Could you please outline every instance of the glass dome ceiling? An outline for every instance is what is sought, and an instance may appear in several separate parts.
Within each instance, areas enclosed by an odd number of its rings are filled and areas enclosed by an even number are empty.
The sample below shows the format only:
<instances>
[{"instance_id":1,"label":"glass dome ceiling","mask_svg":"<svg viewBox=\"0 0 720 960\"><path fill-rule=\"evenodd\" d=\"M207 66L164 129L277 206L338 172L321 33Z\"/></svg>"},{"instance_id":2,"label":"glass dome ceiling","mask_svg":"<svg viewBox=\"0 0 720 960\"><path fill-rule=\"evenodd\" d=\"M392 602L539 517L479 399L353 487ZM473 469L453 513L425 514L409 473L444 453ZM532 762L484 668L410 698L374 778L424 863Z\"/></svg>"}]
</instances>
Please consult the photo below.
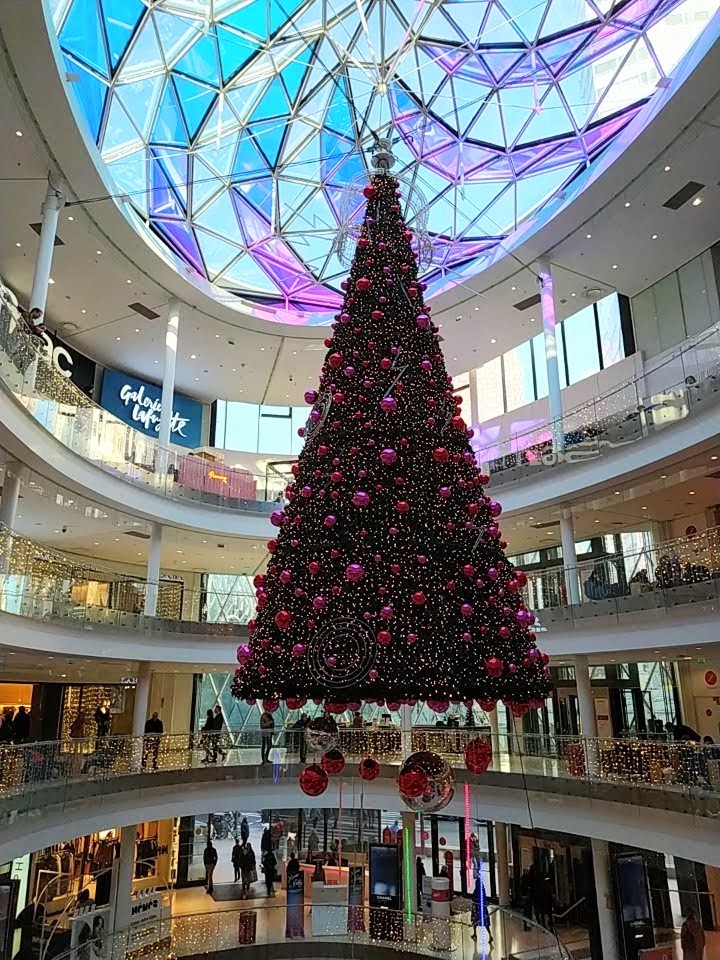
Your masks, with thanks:
<instances>
[{"instance_id":1,"label":"glass dome ceiling","mask_svg":"<svg viewBox=\"0 0 720 960\"><path fill-rule=\"evenodd\" d=\"M394 171L414 180L426 199L435 258L424 276L432 295L482 267L484 257L608 147L678 63L720 4L720 0L304 0L48 0L70 88L127 212L147 241L217 297L278 321L300 324L328 323L340 300L339 285L346 272L334 250L344 183L366 170L374 135L391 136L397 161Z\"/></svg>"}]
</instances>

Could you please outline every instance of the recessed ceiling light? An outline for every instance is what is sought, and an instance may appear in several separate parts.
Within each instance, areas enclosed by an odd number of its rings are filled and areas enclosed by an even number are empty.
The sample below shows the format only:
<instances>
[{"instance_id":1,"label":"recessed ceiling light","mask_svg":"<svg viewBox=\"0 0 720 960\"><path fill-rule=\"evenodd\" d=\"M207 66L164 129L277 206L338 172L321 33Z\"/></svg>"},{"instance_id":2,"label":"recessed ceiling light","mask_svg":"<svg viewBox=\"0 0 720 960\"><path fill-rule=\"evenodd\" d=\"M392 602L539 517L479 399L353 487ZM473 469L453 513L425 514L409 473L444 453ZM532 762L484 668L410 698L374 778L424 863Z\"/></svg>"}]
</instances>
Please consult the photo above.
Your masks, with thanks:
<instances>
[{"instance_id":1,"label":"recessed ceiling light","mask_svg":"<svg viewBox=\"0 0 720 960\"><path fill-rule=\"evenodd\" d=\"M71 215L69 215L67 219L68 219L69 222L74 222L74 217Z\"/></svg>"},{"instance_id":2,"label":"recessed ceiling light","mask_svg":"<svg viewBox=\"0 0 720 960\"><path fill-rule=\"evenodd\" d=\"M660 475L660 479L666 479L667 477L667 475Z\"/></svg>"},{"instance_id":3,"label":"recessed ceiling light","mask_svg":"<svg viewBox=\"0 0 720 960\"><path fill-rule=\"evenodd\" d=\"M718 458L718 456L717 455L713 455L709 458L713 461L717 460Z\"/></svg>"},{"instance_id":4,"label":"recessed ceiling light","mask_svg":"<svg viewBox=\"0 0 720 960\"><path fill-rule=\"evenodd\" d=\"M134 332L137 334L140 332L139 328L135 328Z\"/></svg>"},{"instance_id":5,"label":"recessed ceiling light","mask_svg":"<svg viewBox=\"0 0 720 960\"><path fill-rule=\"evenodd\" d=\"M132 284L132 279L128 278L126 280L127 285L128 284Z\"/></svg>"},{"instance_id":6,"label":"recessed ceiling light","mask_svg":"<svg viewBox=\"0 0 720 960\"><path fill-rule=\"evenodd\" d=\"M626 201L624 205L626 207L624 208L629 208L631 206L631 202L630 201Z\"/></svg>"},{"instance_id":7,"label":"recessed ceiling light","mask_svg":"<svg viewBox=\"0 0 720 960\"><path fill-rule=\"evenodd\" d=\"M694 206L698 206L702 204L704 199L700 196L698 196L693 199L692 204Z\"/></svg>"},{"instance_id":8,"label":"recessed ceiling light","mask_svg":"<svg viewBox=\"0 0 720 960\"><path fill-rule=\"evenodd\" d=\"M536 318L532 317L530 318L530 322L536 322Z\"/></svg>"},{"instance_id":9,"label":"recessed ceiling light","mask_svg":"<svg viewBox=\"0 0 720 960\"><path fill-rule=\"evenodd\" d=\"M50 285L54 285L55 283L54 279L51 276L48 281L48 282Z\"/></svg>"},{"instance_id":10,"label":"recessed ceiling light","mask_svg":"<svg viewBox=\"0 0 720 960\"><path fill-rule=\"evenodd\" d=\"M516 286L512 286L511 289L512 291L516 291Z\"/></svg>"},{"instance_id":11,"label":"recessed ceiling light","mask_svg":"<svg viewBox=\"0 0 720 960\"><path fill-rule=\"evenodd\" d=\"M262 347L261 345L260 349L261 351L265 351L265 347Z\"/></svg>"},{"instance_id":12,"label":"recessed ceiling light","mask_svg":"<svg viewBox=\"0 0 720 960\"><path fill-rule=\"evenodd\" d=\"M155 364L158 364L159 362L156 358L154 361Z\"/></svg>"},{"instance_id":13,"label":"recessed ceiling light","mask_svg":"<svg viewBox=\"0 0 720 960\"><path fill-rule=\"evenodd\" d=\"M238 371L237 370L236 368L232 368L232 372L234 373Z\"/></svg>"},{"instance_id":14,"label":"recessed ceiling light","mask_svg":"<svg viewBox=\"0 0 720 960\"><path fill-rule=\"evenodd\" d=\"M586 234L586 239L590 239L592 238L592 234L591 233L587 233L589 234Z\"/></svg>"},{"instance_id":15,"label":"recessed ceiling light","mask_svg":"<svg viewBox=\"0 0 720 960\"><path fill-rule=\"evenodd\" d=\"M453 357L453 361L455 362L457 361L457 357Z\"/></svg>"},{"instance_id":16,"label":"recessed ceiling light","mask_svg":"<svg viewBox=\"0 0 720 960\"><path fill-rule=\"evenodd\" d=\"M120 341L121 340L120 336L116 336L116 341Z\"/></svg>"},{"instance_id":17,"label":"recessed ceiling light","mask_svg":"<svg viewBox=\"0 0 720 960\"><path fill-rule=\"evenodd\" d=\"M496 339L497 338L491 338L490 341L491 344L495 344L497 342Z\"/></svg>"},{"instance_id":18,"label":"recessed ceiling light","mask_svg":"<svg viewBox=\"0 0 720 960\"><path fill-rule=\"evenodd\" d=\"M195 377L195 379L194 377L195 381L199 381L199 377Z\"/></svg>"},{"instance_id":19,"label":"recessed ceiling light","mask_svg":"<svg viewBox=\"0 0 720 960\"><path fill-rule=\"evenodd\" d=\"M81 311L82 314L86 314L86 312L87 312L85 308L82 308Z\"/></svg>"},{"instance_id":20,"label":"recessed ceiling light","mask_svg":"<svg viewBox=\"0 0 720 960\"><path fill-rule=\"evenodd\" d=\"M651 237L651 239L656 240L658 237L658 235L656 234L652 234Z\"/></svg>"},{"instance_id":21,"label":"recessed ceiling light","mask_svg":"<svg viewBox=\"0 0 720 960\"><path fill-rule=\"evenodd\" d=\"M614 270L618 269L618 265L613 263L612 268Z\"/></svg>"},{"instance_id":22,"label":"recessed ceiling light","mask_svg":"<svg viewBox=\"0 0 720 960\"><path fill-rule=\"evenodd\" d=\"M648 506L646 505L644 505L640 508L643 510L647 510L648 508Z\"/></svg>"},{"instance_id":23,"label":"recessed ceiling light","mask_svg":"<svg viewBox=\"0 0 720 960\"><path fill-rule=\"evenodd\" d=\"M689 493L689 495L695 495L695 491L694 490L690 490Z\"/></svg>"},{"instance_id":24,"label":"recessed ceiling light","mask_svg":"<svg viewBox=\"0 0 720 960\"><path fill-rule=\"evenodd\" d=\"M94 542L95 547L96 546L98 546L101 544L98 542Z\"/></svg>"},{"instance_id":25,"label":"recessed ceiling light","mask_svg":"<svg viewBox=\"0 0 720 960\"><path fill-rule=\"evenodd\" d=\"M576 293L574 292L572 292L571 295L571 297L576 297Z\"/></svg>"},{"instance_id":26,"label":"recessed ceiling light","mask_svg":"<svg viewBox=\"0 0 720 960\"><path fill-rule=\"evenodd\" d=\"M114 538L115 542L119 542L119 538Z\"/></svg>"},{"instance_id":27,"label":"recessed ceiling light","mask_svg":"<svg viewBox=\"0 0 720 960\"><path fill-rule=\"evenodd\" d=\"M197 355L193 353L193 354L190 355L190 359L197 359Z\"/></svg>"},{"instance_id":28,"label":"recessed ceiling light","mask_svg":"<svg viewBox=\"0 0 720 960\"><path fill-rule=\"evenodd\" d=\"M669 172L671 168L670 165L665 165L664 170L665 172Z\"/></svg>"},{"instance_id":29,"label":"recessed ceiling light","mask_svg":"<svg viewBox=\"0 0 720 960\"><path fill-rule=\"evenodd\" d=\"M102 255L102 251L100 250L96 250L96 255Z\"/></svg>"},{"instance_id":30,"label":"recessed ceiling light","mask_svg":"<svg viewBox=\"0 0 720 960\"><path fill-rule=\"evenodd\" d=\"M17 241L15 245L19 248L22 246L21 242Z\"/></svg>"},{"instance_id":31,"label":"recessed ceiling light","mask_svg":"<svg viewBox=\"0 0 720 960\"><path fill-rule=\"evenodd\" d=\"M594 523L599 524L600 522L600 520L595 518Z\"/></svg>"},{"instance_id":32,"label":"recessed ceiling light","mask_svg":"<svg viewBox=\"0 0 720 960\"><path fill-rule=\"evenodd\" d=\"M614 491L614 495L620 495L621 492L619 490L615 490L617 491Z\"/></svg>"},{"instance_id":33,"label":"recessed ceiling light","mask_svg":"<svg viewBox=\"0 0 720 960\"><path fill-rule=\"evenodd\" d=\"M217 339L221 336L219 334L215 334L215 338Z\"/></svg>"}]
</instances>

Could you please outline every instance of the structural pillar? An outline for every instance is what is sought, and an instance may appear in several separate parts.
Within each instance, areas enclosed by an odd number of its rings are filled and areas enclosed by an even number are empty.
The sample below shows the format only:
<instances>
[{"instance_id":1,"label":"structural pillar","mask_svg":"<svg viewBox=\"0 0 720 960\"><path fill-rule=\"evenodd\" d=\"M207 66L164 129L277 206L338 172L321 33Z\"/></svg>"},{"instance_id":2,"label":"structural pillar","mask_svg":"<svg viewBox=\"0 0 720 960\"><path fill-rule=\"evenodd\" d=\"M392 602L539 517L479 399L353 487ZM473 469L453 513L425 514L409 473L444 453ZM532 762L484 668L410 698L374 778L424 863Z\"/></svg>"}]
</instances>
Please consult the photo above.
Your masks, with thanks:
<instances>
[{"instance_id":1,"label":"structural pillar","mask_svg":"<svg viewBox=\"0 0 720 960\"><path fill-rule=\"evenodd\" d=\"M409 899L409 905L413 915L417 913L419 908L417 888L416 857L416 816L414 812L408 811L402 811L402 818L403 840L405 842L405 832L407 829L409 840L409 845L406 852L409 858L409 872L405 875L409 877L408 887L410 888L405 892Z\"/></svg>"},{"instance_id":2,"label":"structural pillar","mask_svg":"<svg viewBox=\"0 0 720 960\"><path fill-rule=\"evenodd\" d=\"M593 777L597 771L597 720L592 692L589 668L588 657L584 655L576 655L574 661L581 732L584 743L587 776Z\"/></svg>"},{"instance_id":3,"label":"structural pillar","mask_svg":"<svg viewBox=\"0 0 720 960\"><path fill-rule=\"evenodd\" d=\"M115 881L114 909L112 930L116 934L121 934L129 929L131 917L131 898L137 834L137 825L131 825L120 828L120 853L117 863ZM126 949L121 949L120 953L124 955Z\"/></svg>"},{"instance_id":4,"label":"structural pillar","mask_svg":"<svg viewBox=\"0 0 720 960\"><path fill-rule=\"evenodd\" d=\"M509 866L507 831L506 822L496 821L494 827L495 851L498 887L498 902L500 907L508 907L510 903Z\"/></svg>"},{"instance_id":5,"label":"structural pillar","mask_svg":"<svg viewBox=\"0 0 720 960\"><path fill-rule=\"evenodd\" d=\"M562 404L556 338L556 319L553 280L549 262L540 265L538 276L540 291L548 386L549 412L554 453L559 454L564 450L564 433Z\"/></svg>"},{"instance_id":6,"label":"structural pillar","mask_svg":"<svg viewBox=\"0 0 720 960\"><path fill-rule=\"evenodd\" d=\"M498 709L496 708L488 713L491 735L491 744L493 757L498 757L500 750L499 721Z\"/></svg>"},{"instance_id":7,"label":"structural pillar","mask_svg":"<svg viewBox=\"0 0 720 960\"><path fill-rule=\"evenodd\" d=\"M593 865L600 936L603 960L620 960L617 920L612 882L611 866L608 845L607 841L591 838Z\"/></svg>"},{"instance_id":8,"label":"structural pillar","mask_svg":"<svg viewBox=\"0 0 720 960\"><path fill-rule=\"evenodd\" d=\"M575 543L575 536L572 512L570 508L564 508L560 518L560 529L563 559L564 576L568 603L572 605L580 604L581 600L577 567L577 557Z\"/></svg>"},{"instance_id":9,"label":"structural pillar","mask_svg":"<svg viewBox=\"0 0 720 960\"><path fill-rule=\"evenodd\" d=\"M141 661L138 666L138 671L134 702L133 715L132 733L135 737L143 735L145 723L148 715L148 706L151 675L151 668L149 663Z\"/></svg>"},{"instance_id":10,"label":"structural pillar","mask_svg":"<svg viewBox=\"0 0 720 960\"><path fill-rule=\"evenodd\" d=\"M149 545L145 602L144 612L147 617L156 617L159 586L161 556L163 533L163 527L160 523L151 522L151 537Z\"/></svg>"},{"instance_id":11,"label":"structural pillar","mask_svg":"<svg viewBox=\"0 0 720 960\"><path fill-rule=\"evenodd\" d=\"M20 491L23 480L28 470L18 462L13 460L8 460L5 464L3 477L2 496L0 500L0 575L7 574L9 570L12 550L12 535L15 528Z\"/></svg>"},{"instance_id":12,"label":"structural pillar","mask_svg":"<svg viewBox=\"0 0 720 960\"><path fill-rule=\"evenodd\" d=\"M400 710L401 730L401 754L403 760L412 755L412 707L406 704L401 706Z\"/></svg>"},{"instance_id":13,"label":"structural pillar","mask_svg":"<svg viewBox=\"0 0 720 960\"><path fill-rule=\"evenodd\" d=\"M158 454L156 468L157 473L164 485L167 474L168 466L174 394L176 363L178 344L180 305L178 299L172 298L169 303L165 341L164 363L158 443Z\"/></svg>"},{"instance_id":14,"label":"structural pillar","mask_svg":"<svg viewBox=\"0 0 720 960\"><path fill-rule=\"evenodd\" d=\"M30 309L39 309L44 315L50 276L59 214L65 203L65 199L62 190L54 184L49 175L45 199L41 209L42 217L38 250L29 305Z\"/></svg>"}]
</instances>

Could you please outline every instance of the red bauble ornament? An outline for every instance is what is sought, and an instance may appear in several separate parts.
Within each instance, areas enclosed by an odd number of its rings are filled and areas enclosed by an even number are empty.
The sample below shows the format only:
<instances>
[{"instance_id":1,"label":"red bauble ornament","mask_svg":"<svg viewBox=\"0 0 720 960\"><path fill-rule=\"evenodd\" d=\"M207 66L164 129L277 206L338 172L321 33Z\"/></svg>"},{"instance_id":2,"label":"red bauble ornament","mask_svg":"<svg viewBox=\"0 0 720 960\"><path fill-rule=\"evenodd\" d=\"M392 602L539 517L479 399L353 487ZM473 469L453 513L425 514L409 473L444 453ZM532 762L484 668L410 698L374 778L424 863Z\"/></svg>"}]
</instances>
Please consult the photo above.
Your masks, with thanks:
<instances>
[{"instance_id":1,"label":"red bauble ornament","mask_svg":"<svg viewBox=\"0 0 720 960\"><path fill-rule=\"evenodd\" d=\"M302 790L307 796L316 797L322 794L327 788L329 781L328 773L319 764L311 764L304 769L300 775L299 782Z\"/></svg>"},{"instance_id":2,"label":"red bauble ornament","mask_svg":"<svg viewBox=\"0 0 720 960\"><path fill-rule=\"evenodd\" d=\"M345 765L345 758L341 751L337 749L332 749L322 755L321 760L322 769L329 775L337 775L342 771Z\"/></svg>"},{"instance_id":3,"label":"red bauble ornament","mask_svg":"<svg viewBox=\"0 0 720 960\"><path fill-rule=\"evenodd\" d=\"M481 774L485 772L489 766L492 760L492 748L490 743L485 737L479 737L468 742L465 748L465 764L467 769L471 772L477 774Z\"/></svg>"},{"instance_id":4,"label":"red bauble ornament","mask_svg":"<svg viewBox=\"0 0 720 960\"><path fill-rule=\"evenodd\" d=\"M448 462L450 458L449 452L444 448L436 448L433 452L433 458L436 463L444 464Z\"/></svg>"},{"instance_id":5,"label":"red bauble ornament","mask_svg":"<svg viewBox=\"0 0 720 960\"><path fill-rule=\"evenodd\" d=\"M292 622L293 616L291 612L286 610L281 610L275 615L274 622L279 629L284 630L290 626Z\"/></svg>"},{"instance_id":6,"label":"red bauble ornament","mask_svg":"<svg viewBox=\"0 0 720 960\"><path fill-rule=\"evenodd\" d=\"M359 776L365 781L371 781L377 778L380 773L380 764L374 757L368 756L361 761L358 768Z\"/></svg>"},{"instance_id":7,"label":"red bauble ornament","mask_svg":"<svg viewBox=\"0 0 720 960\"><path fill-rule=\"evenodd\" d=\"M412 594L411 600L412 604L417 605L422 605L426 602L426 598L425 594L421 591L417 591Z\"/></svg>"},{"instance_id":8,"label":"red bauble ornament","mask_svg":"<svg viewBox=\"0 0 720 960\"><path fill-rule=\"evenodd\" d=\"M341 366L343 362L343 357L341 353L335 352L329 356L328 361L329 366L333 369L337 369Z\"/></svg>"},{"instance_id":9,"label":"red bauble ornament","mask_svg":"<svg viewBox=\"0 0 720 960\"><path fill-rule=\"evenodd\" d=\"M367 277L361 277L356 281L355 286L356 291L360 292L364 292L370 289L372 285L372 280Z\"/></svg>"},{"instance_id":10,"label":"red bauble ornament","mask_svg":"<svg viewBox=\"0 0 720 960\"><path fill-rule=\"evenodd\" d=\"M421 769L411 767L398 775L398 789L401 794L413 798L419 797L427 791L428 783L428 778L426 772Z\"/></svg>"},{"instance_id":11,"label":"red bauble ornament","mask_svg":"<svg viewBox=\"0 0 720 960\"><path fill-rule=\"evenodd\" d=\"M369 200L373 199L377 192L377 188L371 184L369 184L364 187L363 192L365 198Z\"/></svg>"},{"instance_id":12,"label":"red bauble ornament","mask_svg":"<svg viewBox=\"0 0 720 960\"><path fill-rule=\"evenodd\" d=\"M486 668L491 677L495 678L499 678L502 674L504 667L503 661L496 657L492 657L485 661Z\"/></svg>"},{"instance_id":13,"label":"red bauble ornament","mask_svg":"<svg viewBox=\"0 0 720 960\"><path fill-rule=\"evenodd\" d=\"M385 630L381 630L377 632L376 638L377 642L382 646L386 646L390 644L391 640L391 635L389 631Z\"/></svg>"}]
</instances>

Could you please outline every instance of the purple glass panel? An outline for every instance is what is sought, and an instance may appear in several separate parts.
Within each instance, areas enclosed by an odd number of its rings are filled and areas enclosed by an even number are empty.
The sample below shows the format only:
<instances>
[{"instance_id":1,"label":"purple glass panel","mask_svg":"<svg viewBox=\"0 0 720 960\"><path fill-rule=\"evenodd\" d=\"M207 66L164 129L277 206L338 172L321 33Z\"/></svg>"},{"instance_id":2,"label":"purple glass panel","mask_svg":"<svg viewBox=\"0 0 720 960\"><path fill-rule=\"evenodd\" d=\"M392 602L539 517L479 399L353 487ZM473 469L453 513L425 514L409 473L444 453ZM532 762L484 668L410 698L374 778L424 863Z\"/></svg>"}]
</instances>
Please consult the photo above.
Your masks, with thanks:
<instances>
[{"instance_id":1,"label":"purple glass panel","mask_svg":"<svg viewBox=\"0 0 720 960\"><path fill-rule=\"evenodd\" d=\"M589 154L593 154L608 144L632 118L643 105L633 107L595 127L585 133L582 138Z\"/></svg>"},{"instance_id":2,"label":"purple glass panel","mask_svg":"<svg viewBox=\"0 0 720 960\"><path fill-rule=\"evenodd\" d=\"M525 57L525 50L493 50L481 48L480 52L483 59L498 83L502 81L506 74L511 74L515 66Z\"/></svg>"},{"instance_id":3,"label":"purple glass panel","mask_svg":"<svg viewBox=\"0 0 720 960\"><path fill-rule=\"evenodd\" d=\"M153 220L152 224L181 258L195 268L199 274L206 276L205 267L192 230L185 221Z\"/></svg>"},{"instance_id":4,"label":"purple glass panel","mask_svg":"<svg viewBox=\"0 0 720 960\"><path fill-rule=\"evenodd\" d=\"M513 151L511 158L513 166L516 176L526 171L533 166L553 154L558 148L558 143L552 143L548 144L542 143L532 146L526 147Z\"/></svg>"},{"instance_id":5,"label":"purple glass panel","mask_svg":"<svg viewBox=\"0 0 720 960\"><path fill-rule=\"evenodd\" d=\"M270 224L257 210L244 200L236 190L232 189L230 193L238 222L248 247L259 242L270 234Z\"/></svg>"},{"instance_id":6,"label":"purple glass panel","mask_svg":"<svg viewBox=\"0 0 720 960\"><path fill-rule=\"evenodd\" d=\"M637 0L633 0L616 14L616 21L638 27L644 27L647 23L659 20L676 6L681 4L684 0Z\"/></svg>"},{"instance_id":7,"label":"purple glass panel","mask_svg":"<svg viewBox=\"0 0 720 960\"><path fill-rule=\"evenodd\" d=\"M149 211L152 216L173 217L180 219L185 219L185 212L169 180L158 161L154 159L151 162L152 171L151 176L152 180L151 185Z\"/></svg>"},{"instance_id":8,"label":"purple glass panel","mask_svg":"<svg viewBox=\"0 0 720 960\"><path fill-rule=\"evenodd\" d=\"M488 67L477 54L470 54L466 51L434 44L424 45L420 44L421 48L443 69L448 73L457 75L467 79L486 83L490 85L494 84L494 78Z\"/></svg>"}]
</instances>

